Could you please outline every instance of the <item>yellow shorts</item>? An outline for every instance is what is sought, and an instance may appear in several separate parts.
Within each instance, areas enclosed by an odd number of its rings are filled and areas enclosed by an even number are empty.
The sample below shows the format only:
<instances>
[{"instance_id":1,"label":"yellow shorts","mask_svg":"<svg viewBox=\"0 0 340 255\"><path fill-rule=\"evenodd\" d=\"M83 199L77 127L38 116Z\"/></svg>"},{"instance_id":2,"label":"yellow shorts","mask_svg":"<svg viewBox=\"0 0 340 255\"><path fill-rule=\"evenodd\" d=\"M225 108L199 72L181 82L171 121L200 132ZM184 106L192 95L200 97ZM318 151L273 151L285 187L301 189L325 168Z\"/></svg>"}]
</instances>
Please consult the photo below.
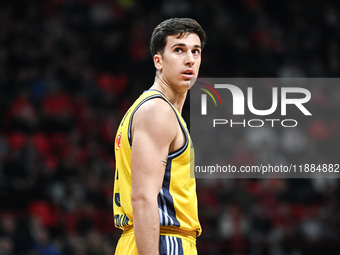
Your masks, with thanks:
<instances>
[{"instance_id":1,"label":"yellow shorts","mask_svg":"<svg viewBox=\"0 0 340 255\"><path fill-rule=\"evenodd\" d=\"M196 242L196 238L189 236L184 236L179 234L171 233L161 233L159 243L159 255L197 255ZM120 238L116 247L115 255L138 255L137 249L135 241L135 238L133 230L132 231L124 232Z\"/></svg>"}]
</instances>

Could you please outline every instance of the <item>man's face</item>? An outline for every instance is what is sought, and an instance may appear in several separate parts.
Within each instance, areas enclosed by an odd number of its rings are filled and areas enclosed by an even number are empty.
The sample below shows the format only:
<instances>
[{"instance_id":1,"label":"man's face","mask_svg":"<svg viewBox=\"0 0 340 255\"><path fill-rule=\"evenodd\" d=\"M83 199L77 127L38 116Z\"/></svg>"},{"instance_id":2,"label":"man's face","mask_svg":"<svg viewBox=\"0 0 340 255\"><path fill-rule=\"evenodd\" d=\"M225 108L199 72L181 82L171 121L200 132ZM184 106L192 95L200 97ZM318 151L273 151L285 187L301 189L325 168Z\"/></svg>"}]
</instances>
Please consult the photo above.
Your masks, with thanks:
<instances>
[{"instance_id":1,"label":"man's face","mask_svg":"<svg viewBox=\"0 0 340 255\"><path fill-rule=\"evenodd\" d=\"M175 38L179 35L168 36L166 46L165 46L163 55L158 54L154 56L155 65L158 70L161 77L175 90L180 93L183 93L190 89L190 80L197 78L201 61L201 43L200 39L197 34L191 33L186 33L180 38Z\"/></svg>"}]
</instances>

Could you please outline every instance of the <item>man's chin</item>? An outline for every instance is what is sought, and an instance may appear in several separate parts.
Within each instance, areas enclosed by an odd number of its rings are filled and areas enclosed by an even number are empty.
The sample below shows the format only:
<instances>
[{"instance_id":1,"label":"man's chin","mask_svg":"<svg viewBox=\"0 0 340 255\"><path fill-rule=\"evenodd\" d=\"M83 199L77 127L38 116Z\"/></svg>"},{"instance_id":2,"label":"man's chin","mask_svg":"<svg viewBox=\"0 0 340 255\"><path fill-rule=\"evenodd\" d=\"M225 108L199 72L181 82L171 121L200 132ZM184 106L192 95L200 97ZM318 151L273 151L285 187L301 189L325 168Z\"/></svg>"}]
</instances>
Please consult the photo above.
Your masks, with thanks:
<instances>
[{"instance_id":1,"label":"man's chin","mask_svg":"<svg viewBox=\"0 0 340 255\"><path fill-rule=\"evenodd\" d=\"M186 87L190 88L191 86L191 78L190 80L186 80L182 82L182 86L185 87Z\"/></svg>"},{"instance_id":2,"label":"man's chin","mask_svg":"<svg viewBox=\"0 0 340 255\"><path fill-rule=\"evenodd\" d=\"M197 77L193 77L195 78L190 79L190 88L194 85L197 79Z\"/></svg>"}]
</instances>

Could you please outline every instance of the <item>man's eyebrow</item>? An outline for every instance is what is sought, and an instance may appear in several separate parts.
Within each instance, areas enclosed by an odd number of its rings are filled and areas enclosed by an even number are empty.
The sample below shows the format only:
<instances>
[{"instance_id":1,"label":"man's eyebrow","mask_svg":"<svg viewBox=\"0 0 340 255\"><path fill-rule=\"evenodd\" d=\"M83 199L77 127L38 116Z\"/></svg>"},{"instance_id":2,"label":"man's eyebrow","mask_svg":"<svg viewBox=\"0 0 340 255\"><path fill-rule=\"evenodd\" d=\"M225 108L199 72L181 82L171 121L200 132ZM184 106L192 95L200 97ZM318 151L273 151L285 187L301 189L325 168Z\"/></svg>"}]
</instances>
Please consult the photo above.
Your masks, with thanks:
<instances>
[{"instance_id":1,"label":"man's eyebrow","mask_svg":"<svg viewBox=\"0 0 340 255\"><path fill-rule=\"evenodd\" d=\"M174 44L171 48L178 47L176 46L186 47L187 45L183 43L178 43ZM201 46L199 45L193 45L194 48L201 48Z\"/></svg>"}]
</instances>

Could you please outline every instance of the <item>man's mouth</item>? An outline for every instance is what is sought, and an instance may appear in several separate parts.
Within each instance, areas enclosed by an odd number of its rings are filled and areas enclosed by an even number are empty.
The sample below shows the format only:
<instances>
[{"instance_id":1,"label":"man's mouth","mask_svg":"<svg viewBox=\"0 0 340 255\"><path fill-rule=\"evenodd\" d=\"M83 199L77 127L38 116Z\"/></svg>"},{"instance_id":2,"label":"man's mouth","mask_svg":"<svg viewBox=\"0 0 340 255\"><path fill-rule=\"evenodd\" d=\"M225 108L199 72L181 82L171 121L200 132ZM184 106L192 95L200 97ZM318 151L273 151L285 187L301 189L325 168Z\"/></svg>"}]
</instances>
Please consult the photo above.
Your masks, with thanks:
<instances>
[{"instance_id":1,"label":"man's mouth","mask_svg":"<svg viewBox=\"0 0 340 255\"><path fill-rule=\"evenodd\" d=\"M184 77L190 79L194 77L194 73L193 70L189 69L186 70L182 73Z\"/></svg>"}]
</instances>

